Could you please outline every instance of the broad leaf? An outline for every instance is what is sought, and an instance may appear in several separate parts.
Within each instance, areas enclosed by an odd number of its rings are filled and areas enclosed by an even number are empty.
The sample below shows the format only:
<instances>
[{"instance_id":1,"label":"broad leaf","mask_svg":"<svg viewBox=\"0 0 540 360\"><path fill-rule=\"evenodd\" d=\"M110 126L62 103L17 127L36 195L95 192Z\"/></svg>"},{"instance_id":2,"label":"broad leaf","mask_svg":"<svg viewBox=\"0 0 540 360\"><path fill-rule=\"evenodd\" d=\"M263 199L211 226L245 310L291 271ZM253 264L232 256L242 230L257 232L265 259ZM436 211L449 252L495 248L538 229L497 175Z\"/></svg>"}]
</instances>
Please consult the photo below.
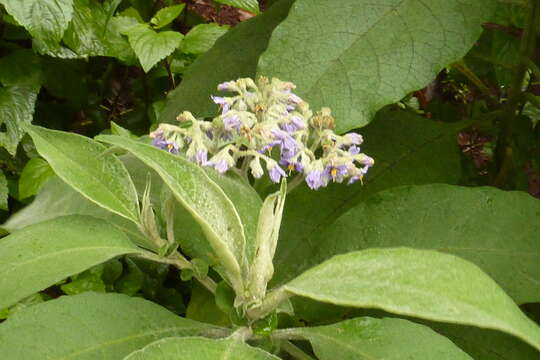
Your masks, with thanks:
<instances>
[{"instance_id":1,"label":"broad leaf","mask_svg":"<svg viewBox=\"0 0 540 360\"><path fill-rule=\"evenodd\" d=\"M152 146L123 137L106 135L99 135L96 139L122 148L130 152L147 165L157 172L170 189L176 198L191 214L200 225L212 247L225 269L229 280L238 291L242 288L241 268L245 262L246 240L242 223L237 211L231 201L225 194L206 174L199 166L179 156L174 155Z\"/></svg>"},{"instance_id":2,"label":"broad leaf","mask_svg":"<svg viewBox=\"0 0 540 360\"><path fill-rule=\"evenodd\" d=\"M58 43L62 38L63 34L72 18L73 10L73 0L0 0L0 3L3 4L7 12L14 17L16 21L25 27L33 37L39 38L43 41L54 44Z\"/></svg>"},{"instance_id":3,"label":"broad leaf","mask_svg":"<svg viewBox=\"0 0 540 360\"><path fill-rule=\"evenodd\" d=\"M21 200L37 194L39 190L46 181L54 175L54 172L46 161L39 158L32 158L27 163L23 169L19 179L19 184L18 193Z\"/></svg>"},{"instance_id":4,"label":"broad leaf","mask_svg":"<svg viewBox=\"0 0 540 360\"><path fill-rule=\"evenodd\" d=\"M443 67L465 55L480 35L482 22L487 20L496 7L496 2L491 0L433 0L429 2L410 0L390 0L383 3L369 0L341 0L338 6L326 0L297 0L288 17L276 28L266 51L261 58L257 73L294 82L298 87L296 92L316 109L325 106L331 107L337 122L337 131L342 132L368 124L376 112L383 106L397 101L412 91L423 87L432 80Z\"/></svg>"},{"instance_id":5,"label":"broad leaf","mask_svg":"<svg viewBox=\"0 0 540 360\"><path fill-rule=\"evenodd\" d=\"M34 125L26 128L33 139L39 153L47 160L57 175L87 198L100 206L137 223L139 218L137 192L129 175L121 161L111 154L104 154L105 146L81 135L42 128Z\"/></svg>"},{"instance_id":6,"label":"broad leaf","mask_svg":"<svg viewBox=\"0 0 540 360\"><path fill-rule=\"evenodd\" d=\"M213 46L215 42L229 30L229 26L221 26L215 23L208 24L199 24L192 28L186 35L181 45L182 52L192 54L204 54Z\"/></svg>"},{"instance_id":7,"label":"broad leaf","mask_svg":"<svg viewBox=\"0 0 540 360\"><path fill-rule=\"evenodd\" d=\"M125 234L116 229L106 222L92 217L75 215L63 217L33 225L12 234L0 240L0 309L9 306L26 297L72 275L76 274L116 256L131 253L136 253L141 251L129 241Z\"/></svg>"},{"instance_id":8,"label":"broad leaf","mask_svg":"<svg viewBox=\"0 0 540 360\"><path fill-rule=\"evenodd\" d=\"M261 15L239 24L217 40L214 46L209 51L202 55L190 66L181 83L175 90L169 93L166 106L160 117L160 122L173 122L181 111L190 111L198 117L208 117L216 115L218 107L211 101L210 95L216 93L217 85L222 82L243 77L254 77L259 56L265 49L272 31L287 14L293 0L282 0Z\"/></svg>"},{"instance_id":9,"label":"broad leaf","mask_svg":"<svg viewBox=\"0 0 540 360\"><path fill-rule=\"evenodd\" d=\"M147 72L162 59L173 53L174 50L179 47L180 43L182 42L183 36L181 33L173 31L164 31L157 33L145 24L139 24L129 29L126 33L130 44L138 58L145 72Z\"/></svg>"},{"instance_id":10,"label":"broad leaf","mask_svg":"<svg viewBox=\"0 0 540 360\"><path fill-rule=\"evenodd\" d=\"M330 226L344 213L369 196L379 191L399 185L437 183L457 184L461 176L461 164L460 155L456 142L456 136L462 124L446 124L423 118L405 111L384 111L379 113L376 120L361 131L365 140L361 150L375 159L375 165L364 178L364 184L357 183L353 185L335 184L317 191L310 190L307 186L300 187L290 194L285 209L275 263L276 273L273 282L280 283L297 275L311 265L306 254L312 253L319 245L315 240L316 236Z\"/></svg>"},{"instance_id":11,"label":"broad leaf","mask_svg":"<svg viewBox=\"0 0 540 360\"><path fill-rule=\"evenodd\" d=\"M126 38L120 34L120 26L118 18L110 18L110 9L94 0L74 0L75 5L73 19L68 28L63 39L66 44L77 54L81 56L108 56L115 57L130 64L135 64L136 60L135 56Z\"/></svg>"},{"instance_id":12,"label":"broad leaf","mask_svg":"<svg viewBox=\"0 0 540 360\"><path fill-rule=\"evenodd\" d=\"M332 360L336 359L345 360L375 360L379 359L392 360L412 359L421 360L446 359L450 360L459 359L473 359L449 340L425 326L405 320L394 318L377 319L368 317L364 317L345 321L328 326L299 328L286 330L288 335L295 336L309 340L313 347L315 353L320 360Z\"/></svg>"},{"instance_id":13,"label":"broad leaf","mask_svg":"<svg viewBox=\"0 0 540 360\"><path fill-rule=\"evenodd\" d=\"M323 261L333 255L361 249L402 246L435 250L456 255L475 263L499 283L517 303L540 302L540 228L540 202L526 193L516 192L507 192L492 188L468 188L445 185L426 185L391 189L370 197L343 215L334 223L319 234L314 234L312 241L316 246L304 247L304 260L301 268L308 268Z\"/></svg>"},{"instance_id":14,"label":"broad leaf","mask_svg":"<svg viewBox=\"0 0 540 360\"><path fill-rule=\"evenodd\" d=\"M156 304L140 298L117 294L84 293L76 296L66 296L27 308L19 312L0 325L0 352L5 359L23 359L27 360L62 359L92 360L97 359L120 359L147 344L162 338L174 336L191 336L220 330L217 328L180 317Z\"/></svg>"},{"instance_id":15,"label":"broad leaf","mask_svg":"<svg viewBox=\"0 0 540 360\"><path fill-rule=\"evenodd\" d=\"M133 222L123 217L110 212L87 199L56 176L47 182L39 192L31 204L11 216L1 227L11 232L22 229L30 225L68 215L86 215L107 220L109 223L128 235L133 242L143 247L155 250L146 238L139 230Z\"/></svg>"},{"instance_id":16,"label":"broad leaf","mask_svg":"<svg viewBox=\"0 0 540 360\"><path fill-rule=\"evenodd\" d=\"M323 302L346 306L381 309L393 313L437 321L462 324L498 330L514 335L540 350L540 327L527 317L493 280L473 264L452 255L432 251L403 248L373 249L339 255L309 270L285 285L282 289L289 293L306 297Z\"/></svg>"},{"instance_id":17,"label":"broad leaf","mask_svg":"<svg viewBox=\"0 0 540 360\"><path fill-rule=\"evenodd\" d=\"M215 2L231 6L245 10L254 14L259 14L260 11L258 1L256 0L215 0Z\"/></svg>"},{"instance_id":18,"label":"broad leaf","mask_svg":"<svg viewBox=\"0 0 540 360\"><path fill-rule=\"evenodd\" d=\"M178 17L183 10L186 4L180 4L178 5L170 6L160 9L150 21L154 28L158 29L166 26L172 22L176 17Z\"/></svg>"},{"instance_id":19,"label":"broad leaf","mask_svg":"<svg viewBox=\"0 0 540 360\"><path fill-rule=\"evenodd\" d=\"M0 146L4 146L11 155L15 155L19 141L21 140L25 132L24 125L32 122L34 111L34 107L41 84L42 80L41 65L38 57L33 54L31 50L21 50L13 53L0 59L0 82L3 86L0 89L0 124L5 124L6 132L0 132Z\"/></svg>"},{"instance_id":20,"label":"broad leaf","mask_svg":"<svg viewBox=\"0 0 540 360\"><path fill-rule=\"evenodd\" d=\"M279 358L266 352L261 349L252 347L240 341L233 339L213 340L200 337L187 337L185 338L170 338L157 341L136 352L125 358L125 360L278 360Z\"/></svg>"}]
</instances>

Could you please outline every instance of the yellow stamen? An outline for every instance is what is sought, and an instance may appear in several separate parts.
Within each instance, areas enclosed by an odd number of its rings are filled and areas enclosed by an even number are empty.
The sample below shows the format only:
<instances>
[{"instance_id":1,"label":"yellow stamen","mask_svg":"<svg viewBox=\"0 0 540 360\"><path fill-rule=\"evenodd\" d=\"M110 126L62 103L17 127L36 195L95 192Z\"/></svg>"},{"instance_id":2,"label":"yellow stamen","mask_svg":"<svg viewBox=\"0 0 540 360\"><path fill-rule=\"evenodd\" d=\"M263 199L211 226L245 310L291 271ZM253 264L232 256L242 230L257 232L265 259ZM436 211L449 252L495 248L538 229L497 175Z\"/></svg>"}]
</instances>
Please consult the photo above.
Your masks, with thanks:
<instances>
[{"instance_id":1,"label":"yellow stamen","mask_svg":"<svg viewBox=\"0 0 540 360\"><path fill-rule=\"evenodd\" d=\"M335 178L337 174L337 170L336 168L332 168L331 173L332 177Z\"/></svg>"}]
</instances>

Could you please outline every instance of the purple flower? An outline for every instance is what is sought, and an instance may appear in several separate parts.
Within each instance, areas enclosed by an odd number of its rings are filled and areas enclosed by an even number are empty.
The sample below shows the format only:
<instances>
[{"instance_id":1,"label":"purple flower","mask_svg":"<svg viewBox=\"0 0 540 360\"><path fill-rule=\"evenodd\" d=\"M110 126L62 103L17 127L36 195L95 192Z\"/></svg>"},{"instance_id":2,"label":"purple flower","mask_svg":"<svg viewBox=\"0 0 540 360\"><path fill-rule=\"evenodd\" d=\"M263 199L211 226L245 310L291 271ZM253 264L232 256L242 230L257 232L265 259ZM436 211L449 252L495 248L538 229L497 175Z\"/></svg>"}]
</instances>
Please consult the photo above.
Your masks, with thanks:
<instances>
[{"instance_id":1,"label":"purple flower","mask_svg":"<svg viewBox=\"0 0 540 360\"><path fill-rule=\"evenodd\" d=\"M352 155L356 155L360 153L360 148L355 145L353 145L349 147L348 152Z\"/></svg>"},{"instance_id":2,"label":"purple flower","mask_svg":"<svg viewBox=\"0 0 540 360\"><path fill-rule=\"evenodd\" d=\"M163 134L157 134L157 136L153 139L152 144L152 145L156 147L174 154L177 154L179 149L179 145L175 142L170 140L166 140L162 135Z\"/></svg>"},{"instance_id":3,"label":"purple flower","mask_svg":"<svg viewBox=\"0 0 540 360\"><path fill-rule=\"evenodd\" d=\"M221 106L223 114L227 113L230 109L230 106L227 101L224 97L220 97L211 95L211 97L215 104L217 104Z\"/></svg>"},{"instance_id":4,"label":"purple flower","mask_svg":"<svg viewBox=\"0 0 540 360\"><path fill-rule=\"evenodd\" d=\"M283 169L282 169L277 164L269 168L269 174L271 181L275 183L279 183L281 177L285 177L287 176Z\"/></svg>"},{"instance_id":5,"label":"purple flower","mask_svg":"<svg viewBox=\"0 0 540 360\"><path fill-rule=\"evenodd\" d=\"M295 170L298 172L303 172L304 168L300 162L287 160L285 159L283 159L279 161L279 164L283 166L288 170L291 171Z\"/></svg>"},{"instance_id":6,"label":"purple flower","mask_svg":"<svg viewBox=\"0 0 540 360\"><path fill-rule=\"evenodd\" d=\"M342 182L344 177L348 175L348 169L347 165L337 165L339 166L328 165L325 170L325 172L329 178L330 176L334 182Z\"/></svg>"},{"instance_id":7,"label":"purple flower","mask_svg":"<svg viewBox=\"0 0 540 360\"><path fill-rule=\"evenodd\" d=\"M227 81L229 82L224 82L219 84L217 88L220 91L230 91L232 86L234 85L234 82L232 81Z\"/></svg>"},{"instance_id":8,"label":"purple flower","mask_svg":"<svg viewBox=\"0 0 540 360\"><path fill-rule=\"evenodd\" d=\"M281 144L282 149L285 150L289 151L296 152L297 146L296 140L291 136L287 133L283 131L276 128L275 128L271 130L271 132L275 138L279 140Z\"/></svg>"},{"instance_id":9,"label":"purple flower","mask_svg":"<svg viewBox=\"0 0 540 360\"><path fill-rule=\"evenodd\" d=\"M214 136L213 132L211 131L213 130L208 130L206 131L205 132L206 136L211 140L213 140Z\"/></svg>"},{"instance_id":10,"label":"purple flower","mask_svg":"<svg viewBox=\"0 0 540 360\"><path fill-rule=\"evenodd\" d=\"M233 129L238 131L240 128L241 124L240 117L237 115L233 115L231 116L227 116L223 118L224 129L227 131L232 131Z\"/></svg>"},{"instance_id":11,"label":"purple flower","mask_svg":"<svg viewBox=\"0 0 540 360\"><path fill-rule=\"evenodd\" d=\"M287 112L291 112L291 111L295 110L296 106L295 105L291 105L290 104L286 105L286 108Z\"/></svg>"},{"instance_id":12,"label":"purple flower","mask_svg":"<svg viewBox=\"0 0 540 360\"><path fill-rule=\"evenodd\" d=\"M201 165L205 165L207 162L207 157L208 155L207 150L203 149L202 150L198 150L195 157L195 162Z\"/></svg>"},{"instance_id":13,"label":"purple flower","mask_svg":"<svg viewBox=\"0 0 540 360\"><path fill-rule=\"evenodd\" d=\"M274 146L276 146L280 144L280 141L273 141L265 145L258 151L259 153L263 154L268 151L269 152L271 152Z\"/></svg>"},{"instance_id":14,"label":"purple flower","mask_svg":"<svg viewBox=\"0 0 540 360\"><path fill-rule=\"evenodd\" d=\"M288 133L293 133L297 131L305 128L306 126L304 122L300 117L296 116L292 116L290 122L288 122L280 124L280 128Z\"/></svg>"},{"instance_id":15,"label":"purple flower","mask_svg":"<svg viewBox=\"0 0 540 360\"><path fill-rule=\"evenodd\" d=\"M325 185L324 173L320 170L312 170L306 177L306 182L309 187L313 190L316 190L322 186L326 186Z\"/></svg>"},{"instance_id":16,"label":"purple flower","mask_svg":"<svg viewBox=\"0 0 540 360\"><path fill-rule=\"evenodd\" d=\"M229 168L229 166L226 160L222 159L220 160L207 162L207 165L212 167L217 171L222 174L226 172Z\"/></svg>"}]
</instances>

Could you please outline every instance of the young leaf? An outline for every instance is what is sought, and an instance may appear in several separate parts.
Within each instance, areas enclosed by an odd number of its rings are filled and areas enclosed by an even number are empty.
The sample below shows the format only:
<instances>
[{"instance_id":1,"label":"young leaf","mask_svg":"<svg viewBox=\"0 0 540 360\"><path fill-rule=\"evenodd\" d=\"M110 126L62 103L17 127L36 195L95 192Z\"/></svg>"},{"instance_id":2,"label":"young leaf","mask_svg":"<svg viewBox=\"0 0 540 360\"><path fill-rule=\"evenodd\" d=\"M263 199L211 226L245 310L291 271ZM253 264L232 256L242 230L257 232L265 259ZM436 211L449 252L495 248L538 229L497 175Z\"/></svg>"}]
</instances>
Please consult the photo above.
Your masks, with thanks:
<instances>
[{"instance_id":1,"label":"young leaf","mask_svg":"<svg viewBox=\"0 0 540 360\"><path fill-rule=\"evenodd\" d=\"M124 165L113 154L102 154L106 149L103 145L83 136L71 133L47 129L35 126L28 126L27 130L34 142L38 151L49 163L57 175L88 199L109 210L134 222L138 223L138 201L136 189Z\"/></svg>"},{"instance_id":2,"label":"young leaf","mask_svg":"<svg viewBox=\"0 0 540 360\"><path fill-rule=\"evenodd\" d=\"M171 190L176 198L191 214L201 227L224 268L230 281L238 294L243 293L241 269L245 261L245 254L246 240L242 223L238 214L232 202L224 193L206 174L199 166L181 157L173 155L155 147L123 137L107 135L99 135L96 139L122 148L129 151L147 165L156 171Z\"/></svg>"},{"instance_id":3,"label":"young leaf","mask_svg":"<svg viewBox=\"0 0 540 360\"><path fill-rule=\"evenodd\" d=\"M345 306L381 309L393 313L437 321L462 324L503 331L521 339L540 350L540 328L522 312L497 284L475 265L455 256L432 251L403 248L373 249L339 255L309 270L285 285L283 290L289 293L306 297L319 301Z\"/></svg>"},{"instance_id":4,"label":"young leaf","mask_svg":"<svg viewBox=\"0 0 540 360\"><path fill-rule=\"evenodd\" d=\"M174 19L178 17L183 10L186 4L177 5L165 7L159 10L150 21L150 22L156 30L166 26L171 23Z\"/></svg>"},{"instance_id":5,"label":"young leaf","mask_svg":"<svg viewBox=\"0 0 540 360\"><path fill-rule=\"evenodd\" d=\"M100 294L91 292L73 296L66 296L27 308L19 312L0 325L0 352L5 359L43 360L45 356L50 359L72 359L83 360L106 359L121 359L132 352L158 339L174 336L192 336L221 331L219 328L180 317L160 306L144 299L118 294Z\"/></svg>"},{"instance_id":6,"label":"young leaf","mask_svg":"<svg viewBox=\"0 0 540 360\"><path fill-rule=\"evenodd\" d=\"M320 360L332 360L336 359L345 360L400 360L404 359L427 360L439 359L437 360L473 359L446 338L440 335L426 326L420 325L403 319L391 318L378 319L367 317L363 317L337 323L329 326L309 327L285 330L288 335L295 336L309 340L313 347L315 353Z\"/></svg>"},{"instance_id":7,"label":"young leaf","mask_svg":"<svg viewBox=\"0 0 540 360\"><path fill-rule=\"evenodd\" d=\"M315 238L325 240L317 235L331 225L344 213L371 195L385 189L401 185L435 183L457 184L461 177L461 162L460 155L455 139L461 124L446 124L423 118L405 111L381 111L377 116L376 120L362 130L365 141L362 145L363 151L373 157L376 163L364 180L364 184L358 183L352 185L336 184L318 191L312 191L307 186L299 187L288 196L281 232L281 240L278 246L274 263L276 270L273 283L282 283L304 271L314 264L306 254L311 254L320 246ZM332 242L337 248L340 243Z\"/></svg>"},{"instance_id":8,"label":"young leaf","mask_svg":"<svg viewBox=\"0 0 540 360\"><path fill-rule=\"evenodd\" d=\"M182 41L183 37L181 33L173 31L165 31L157 33L145 24L139 24L129 29L126 33L130 44L138 58L145 72L147 72L161 60L172 53L179 46Z\"/></svg>"},{"instance_id":9,"label":"young leaf","mask_svg":"<svg viewBox=\"0 0 540 360\"><path fill-rule=\"evenodd\" d=\"M126 357L125 360L279 360L279 358L266 352L261 349L252 347L240 341L233 339L228 339L216 340L199 337L188 337L184 338L169 338L160 340L150 344L144 348L133 353Z\"/></svg>"},{"instance_id":10,"label":"young leaf","mask_svg":"<svg viewBox=\"0 0 540 360\"><path fill-rule=\"evenodd\" d=\"M245 10L254 14L259 14L260 12L259 5L257 0L214 0L218 3L231 6Z\"/></svg>"},{"instance_id":11,"label":"young leaf","mask_svg":"<svg viewBox=\"0 0 540 360\"><path fill-rule=\"evenodd\" d=\"M206 53L200 56L190 67L188 73L184 76L180 85L168 95L166 106L160 117L159 122L173 122L179 113L183 111L190 111L198 117L204 117L215 116L218 107L211 101L210 95L215 94L217 85L222 82L243 77L254 77L259 55L265 50L270 34L276 26L287 14L293 0L283 0L260 15L237 25L216 41L215 45Z\"/></svg>"},{"instance_id":12,"label":"young leaf","mask_svg":"<svg viewBox=\"0 0 540 360\"><path fill-rule=\"evenodd\" d=\"M30 33L34 37L41 39L42 41L54 44L59 43L72 17L73 11L73 0L0 0L0 3L3 4L7 12L14 17L16 21L25 27Z\"/></svg>"},{"instance_id":13,"label":"young leaf","mask_svg":"<svg viewBox=\"0 0 540 360\"><path fill-rule=\"evenodd\" d=\"M337 133L367 125L381 107L399 100L412 91L423 87L432 80L443 67L466 54L482 32L481 24L495 11L497 2L489 0L433 0L428 2L411 0L392 0L381 3L368 0L341 0L338 6L326 0L297 0L288 17L276 28L266 51L260 58L257 74L271 76L296 83L298 95L308 100L312 108L330 107L337 121Z\"/></svg>"},{"instance_id":14,"label":"young leaf","mask_svg":"<svg viewBox=\"0 0 540 360\"><path fill-rule=\"evenodd\" d=\"M229 26L221 26L215 23L208 24L199 24L192 28L186 35L181 45L181 49L183 53L194 54L198 55L206 53L214 44L217 40L229 30Z\"/></svg>"},{"instance_id":15,"label":"young leaf","mask_svg":"<svg viewBox=\"0 0 540 360\"><path fill-rule=\"evenodd\" d=\"M367 198L361 203L343 215L333 224L311 238L312 247L303 247L305 258L304 267L313 266L337 254L361 249L402 246L435 250L456 255L475 263L500 284L503 289L518 303L540 302L540 242L540 202L526 193L502 191L494 188L469 188L437 184L390 189Z\"/></svg>"},{"instance_id":16,"label":"young leaf","mask_svg":"<svg viewBox=\"0 0 540 360\"><path fill-rule=\"evenodd\" d=\"M250 261L248 289L252 297L258 300L262 299L266 292L267 285L274 273L273 260L278 241L281 222L286 195L286 181L282 181L281 187L279 191L268 196L265 200L259 213L256 241L254 245L253 257Z\"/></svg>"},{"instance_id":17,"label":"young leaf","mask_svg":"<svg viewBox=\"0 0 540 360\"><path fill-rule=\"evenodd\" d=\"M48 163L42 159L38 158L32 158L26 164L19 178L19 198L24 199L37 194L42 185L54 175L54 172Z\"/></svg>"},{"instance_id":18,"label":"young leaf","mask_svg":"<svg viewBox=\"0 0 540 360\"><path fill-rule=\"evenodd\" d=\"M31 294L44 289L67 277L78 273L118 255L141 252L123 233L106 222L89 216L74 215L59 218L29 226L0 240L0 309L11 305Z\"/></svg>"}]
</instances>

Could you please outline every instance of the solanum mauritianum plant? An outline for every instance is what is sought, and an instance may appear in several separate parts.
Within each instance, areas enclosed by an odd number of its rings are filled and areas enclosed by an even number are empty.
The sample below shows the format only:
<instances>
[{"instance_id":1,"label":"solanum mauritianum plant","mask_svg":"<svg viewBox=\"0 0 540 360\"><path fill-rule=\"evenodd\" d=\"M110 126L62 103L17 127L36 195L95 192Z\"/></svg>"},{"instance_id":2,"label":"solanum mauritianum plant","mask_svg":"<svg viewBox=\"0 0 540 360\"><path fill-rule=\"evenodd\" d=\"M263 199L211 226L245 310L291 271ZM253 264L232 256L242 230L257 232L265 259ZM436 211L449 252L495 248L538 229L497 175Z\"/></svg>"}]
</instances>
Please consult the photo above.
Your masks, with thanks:
<instances>
[{"instance_id":1,"label":"solanum mauritianum plant","mask_svg":"<svg viewBox=\"0 0 540 360\"><path fill-rule=\"evenodd\" d=\"M510 71L495 76L498 81L511 74L510 89L493 93L463 60L454 64L482 93L481 99L463 108L467 116L450 115L444 122L429 118L443 115L445 110L417 107L406 94L427 84L441 68L465 55L481 33L480 23L494 21L493 13L502 6L496 1L391 1L387 4L345 0L338 6L325 1L281 0L263 14L234 28L194 63L175 91L170 93L159 126L141 138L114 124L110 133L91 138L31 125L24 126L38 152L58 175L46 184L32 204L10 218L3 228L13 233L0 240L0 307L8 319L0 324L0 354L6 359L236 359L463 359L535 359L540 349L540 327L517 306L538 302L540 203L524 192L506 192L494 187L462 187L463 171L455 136L473 125L495 133L492 178L484 181L499 187L519 189L519 181L510 181L523 157L529 160L523 144L536 135L531 115L522 114L537 101L531 86L537 69L534 60L537 3L518 4L525 31L519 37L519 55ZM133 26L128 41L141 40L151 24ZM142 66L148 68L143 51L134 47ZM471 89L457 91L465 103ZM115 19L126 30L132 22ZM324 37L314 36L322 28L328 28ZM400 106L380 107L401 100ZM482 61L497 61L483 55Z\"/></svg>"}]
</instances>

